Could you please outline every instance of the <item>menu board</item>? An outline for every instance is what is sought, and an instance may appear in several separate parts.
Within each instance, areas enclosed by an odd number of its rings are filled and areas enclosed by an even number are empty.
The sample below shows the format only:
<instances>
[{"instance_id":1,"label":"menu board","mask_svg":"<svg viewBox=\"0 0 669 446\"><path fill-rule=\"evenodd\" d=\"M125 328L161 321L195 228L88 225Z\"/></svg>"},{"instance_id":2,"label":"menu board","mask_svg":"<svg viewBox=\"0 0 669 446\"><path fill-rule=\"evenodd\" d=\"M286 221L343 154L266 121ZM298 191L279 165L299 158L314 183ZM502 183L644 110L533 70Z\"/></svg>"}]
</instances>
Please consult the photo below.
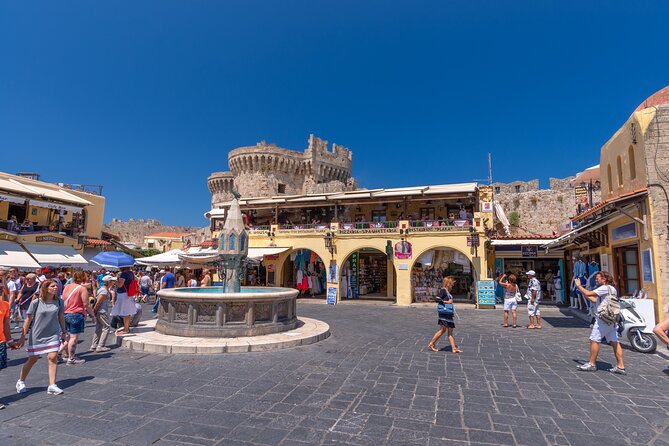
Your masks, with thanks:
<instances>
[{"instance_id":1,"label":"menu board","mask_svg":"<svg viewBox=\"0 0 669 446\"><path fill-rule=\"evenodd\" d=\"M493 280L478 280L477 283L477 306L479 309L481 305L495 306L495 284Z\"/></svg>"}]
</instances>

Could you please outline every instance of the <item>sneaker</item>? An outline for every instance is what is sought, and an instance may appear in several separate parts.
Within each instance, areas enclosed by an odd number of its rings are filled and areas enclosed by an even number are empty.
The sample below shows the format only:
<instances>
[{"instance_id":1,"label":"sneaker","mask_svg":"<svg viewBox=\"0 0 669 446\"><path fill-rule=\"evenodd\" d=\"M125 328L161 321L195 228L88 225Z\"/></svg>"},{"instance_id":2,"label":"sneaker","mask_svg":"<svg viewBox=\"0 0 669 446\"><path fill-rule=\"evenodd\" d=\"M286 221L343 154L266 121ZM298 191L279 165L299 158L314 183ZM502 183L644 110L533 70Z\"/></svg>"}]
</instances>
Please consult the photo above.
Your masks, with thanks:
<instances>
[{"instance_id":1,"label":"sneaker","mask_svg":"<svg viewBox=\"0 0 669 446\"><path fill-rule=\"evenodd\" d=\"M69 360L68 358L66 365L70 366L73 365L79 365L85 363L86 361L85 359L75 358L70 358Z\"/></svg>"},{"instance_id":2,"label":"sneaker","mask_svg":"<svg viewBox=\"0 0 669 446\"><path fill-rule=\"evenodd\" d=\"M63 390L59 388L56 384L52 385L49 385L47 389L47 394L54 395L59 395L63 393Z\"/></svg>"},{"instance_id":3,"label":"sneaker","mask_svg":"<svg viewBox=\"0 0 669 446\"><path fill-rule=\"evenodd\" d=\"M585 363L577 367L579 371L587 371L594 372L597 370L596 366L594 366L589 363Z\"/></svg>"},{"instance_id":4,"label":"sneaker","mask_svg":"<svg viewBox=\"0 0 669 446\"><path fill-rule=\"evenodd\" d=\"M616 366L608 370L610 372L615 374L626 375L627 373L625 369L623 368L621 369Z\"/></svg>"},{"instance_id":5,"label":"sneaker","mask_svg":"<svg viewBox=\"0 0 669 446\"><path fill-rule=\"evenodd\" d=\"M16 383L16 389L17 393L23 393L27 392L26 386L24 381L20 380L19 379Z\"/></svg>"},{"instance_id":6,"label":"sneaker","mask_svg":"<svg viewBox=\"0 0 669 446\"><path fill-rule=\"evenodd\" d=\"M102 346L98 346L95 350L97 352L107 352L111 350L109 347Z\"/></svg>"}]
</instances>

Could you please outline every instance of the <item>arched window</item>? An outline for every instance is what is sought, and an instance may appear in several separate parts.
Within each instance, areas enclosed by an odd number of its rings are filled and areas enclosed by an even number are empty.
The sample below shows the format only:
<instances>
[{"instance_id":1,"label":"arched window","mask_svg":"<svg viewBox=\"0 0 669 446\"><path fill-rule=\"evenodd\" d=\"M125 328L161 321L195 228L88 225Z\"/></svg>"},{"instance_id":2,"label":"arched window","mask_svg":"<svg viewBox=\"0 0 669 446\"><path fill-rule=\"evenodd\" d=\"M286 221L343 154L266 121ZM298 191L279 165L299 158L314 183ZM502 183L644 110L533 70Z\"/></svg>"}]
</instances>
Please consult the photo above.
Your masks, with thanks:
<instances>
[{"instance_id":1,"label":"arched window","mask_svg":"<svg viewBox=\"0 0 669 446\"><path fill-rule=\"evenodd\" d=\"M221 250L225 250L225 235L223 234L221 234L220 244L220 248Z\"/></svg>"},{"instance_id":2,"label":"arched window","mask_svg":"<svg viewBox=\"0 0 669 446\"><path fill-rule=\"evenodd\" d=\"M240 251L242 251L245 249L246 237L244 233L242 233L240 237Z\"/></svg>"},{"instance_id":3,"label":"arched window","mask_svg":"<svg viewBox=\"0 0 669 446\"><path fill-rule=\"evenodd\" d=\"M618 182L618 186L621 187L623 186L623 179L622 160L620 154L617 158L617 172Z\"/></svg>"},{"instance_id":4,"label":"arched window","mask_svg":"<svg viewBox=\"0 0 669 446\"><path fill-rule=\"evenodd\" d=\"M609 192L612 192L613 190L612 175L612 169L610 164L608 164L607 168L607 172L608 186Z\"/></svg>"},{"instance_id":5,"label":"arched window","mask_svg":"<svg viewBox=\"0 0 669 446\"><path fill-rule=\"evenodd\" d=\"M630 179L633 179L632 180L636 178L636 169L634 153L634 148L631 144L628 149L629 168L630 170Z\"/></svg>"},{"instance_id":6,"label":"arched window","mask_svg":"<svg viewBox=\"0 0 669 446\"><path fill-rule=\"evenodd\" d=\"M235 250L235 245L236 235L233 233L231 233L229 237L229 250Z\"/></svg>"}]
</instances>

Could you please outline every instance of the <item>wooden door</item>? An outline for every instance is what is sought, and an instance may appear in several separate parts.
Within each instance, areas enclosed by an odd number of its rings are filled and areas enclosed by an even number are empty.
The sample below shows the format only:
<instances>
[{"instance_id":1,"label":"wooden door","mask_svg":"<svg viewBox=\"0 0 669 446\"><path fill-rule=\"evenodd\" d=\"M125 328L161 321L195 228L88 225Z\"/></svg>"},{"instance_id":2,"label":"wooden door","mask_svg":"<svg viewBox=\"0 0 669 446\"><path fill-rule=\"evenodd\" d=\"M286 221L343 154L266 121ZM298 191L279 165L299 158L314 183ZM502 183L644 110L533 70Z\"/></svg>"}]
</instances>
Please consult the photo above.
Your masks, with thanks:
<instances>
[{"instance_id":1,"label":"wooden door","mask_svg":"<svg viewBox=\"0 0 669 446\"><path fill-rule=\"evenodd\" d=\"M639 290L641 285L640 278L640 270L639 251L637 245L631 245L614 249L615 263L615 275L616 285L620 295L631 295Z\"/></svg>"}]
</instances>

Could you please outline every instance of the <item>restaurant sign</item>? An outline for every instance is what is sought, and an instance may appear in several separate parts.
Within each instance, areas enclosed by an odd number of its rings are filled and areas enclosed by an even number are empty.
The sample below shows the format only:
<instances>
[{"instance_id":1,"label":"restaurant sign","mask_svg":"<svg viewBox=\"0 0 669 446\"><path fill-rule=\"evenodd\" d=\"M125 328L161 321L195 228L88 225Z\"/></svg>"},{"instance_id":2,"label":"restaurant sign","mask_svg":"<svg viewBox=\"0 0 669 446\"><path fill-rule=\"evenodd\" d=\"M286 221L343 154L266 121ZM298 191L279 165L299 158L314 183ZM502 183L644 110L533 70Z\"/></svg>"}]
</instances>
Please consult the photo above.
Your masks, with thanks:
<instances>
[{"instance_id":1,"label":"restaurant sign","mask_svg":"<svg viewBox=\"0 0 669 446\"><path fill-rule=\"evenodd\" d=\"M36 242L49 242L60 243L64 243L64 238L50 235L45 235L43 236L37 236L36 238Z\"/></svg>"}]
</instances>

